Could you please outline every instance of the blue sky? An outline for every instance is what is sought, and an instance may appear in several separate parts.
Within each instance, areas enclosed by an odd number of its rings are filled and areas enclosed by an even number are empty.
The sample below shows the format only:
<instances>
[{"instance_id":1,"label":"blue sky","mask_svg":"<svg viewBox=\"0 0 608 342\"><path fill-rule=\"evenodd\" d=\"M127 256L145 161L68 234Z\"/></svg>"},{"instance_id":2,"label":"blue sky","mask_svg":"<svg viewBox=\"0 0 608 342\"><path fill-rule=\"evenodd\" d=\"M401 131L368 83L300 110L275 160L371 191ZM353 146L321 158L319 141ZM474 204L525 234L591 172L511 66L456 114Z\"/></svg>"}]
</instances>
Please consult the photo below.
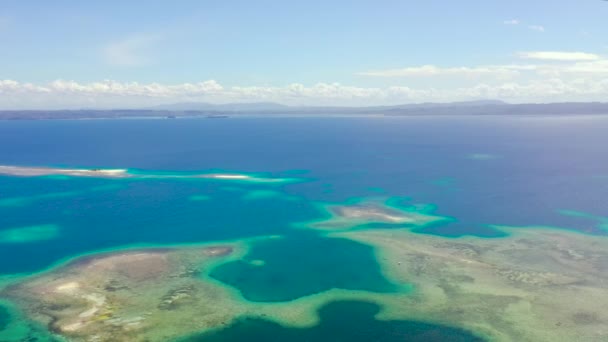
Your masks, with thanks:
<instances>
[{"instance_id":1,"label":"blue sky","mask_svg":"<svg viewBox=\"0 0 608 342\"><path fill-rule=\"evenodd\" d=\"M361 105L499 98L513 102L532 102L600 100L608 95L608 25L608 2L599 0L424 1L87 1L3 0L0 5L0 108L77 107L133 107L188 100L214 102L274 101L292 104L318 104Z\"/></svg>"}]
</instances>

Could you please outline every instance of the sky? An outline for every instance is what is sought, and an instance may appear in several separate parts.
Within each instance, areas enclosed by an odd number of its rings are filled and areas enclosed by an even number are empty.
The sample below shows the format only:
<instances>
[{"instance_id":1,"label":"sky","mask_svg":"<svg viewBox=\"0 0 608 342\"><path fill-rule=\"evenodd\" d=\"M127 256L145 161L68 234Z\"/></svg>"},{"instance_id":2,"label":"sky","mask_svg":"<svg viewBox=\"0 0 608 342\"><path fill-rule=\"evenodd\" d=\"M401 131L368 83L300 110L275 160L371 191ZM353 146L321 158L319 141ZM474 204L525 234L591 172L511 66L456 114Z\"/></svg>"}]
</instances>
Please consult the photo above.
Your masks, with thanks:
<instances>
[{"instance_id":1,"label":"sky","mask_svg":"<svg viewBox=\"0 0 608 342\"><path fill-rule=\"evenodd\" d=\"M138 108L177 102L275 102L291 105L327 105L356 106L482 100L502 100L513 103L585 101L605 101L608 96L608 0L521 0L499 1L475 0L450 1L440 0L411 1L403 0L316 0L300 1L266 0L83 1L79 0L0 0L0 109Z\"/></svg>"}]
</instances>

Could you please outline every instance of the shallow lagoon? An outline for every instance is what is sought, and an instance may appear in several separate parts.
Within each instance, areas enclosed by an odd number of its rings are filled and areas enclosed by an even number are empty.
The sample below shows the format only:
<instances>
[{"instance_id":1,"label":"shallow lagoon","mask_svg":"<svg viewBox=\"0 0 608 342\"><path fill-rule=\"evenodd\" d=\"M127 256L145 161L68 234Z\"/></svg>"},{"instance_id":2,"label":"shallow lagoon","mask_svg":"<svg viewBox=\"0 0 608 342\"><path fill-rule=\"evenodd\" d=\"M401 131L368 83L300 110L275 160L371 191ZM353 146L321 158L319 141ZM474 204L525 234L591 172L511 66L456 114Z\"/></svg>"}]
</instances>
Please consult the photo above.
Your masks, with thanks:
<instances>
[{"instance_id":1,"label":"shallow lagoon","mask_svg":"<svg viewBox=\"0 0 608 342\"><path fill-rule=\"evenodd\" d=\"M210 273L211 277L239 289L245 299L260 302L282 302L334 289L360 290L381 293L398 291L402 286L402 291L407 292L407 285L399 286L387 280L381 272L373 250L370 246L345 239L323 237L313 233L299 233L283 238L268 239L256 242L242 259L227 263L217 267Z\"/></svg>"}]
</instances>

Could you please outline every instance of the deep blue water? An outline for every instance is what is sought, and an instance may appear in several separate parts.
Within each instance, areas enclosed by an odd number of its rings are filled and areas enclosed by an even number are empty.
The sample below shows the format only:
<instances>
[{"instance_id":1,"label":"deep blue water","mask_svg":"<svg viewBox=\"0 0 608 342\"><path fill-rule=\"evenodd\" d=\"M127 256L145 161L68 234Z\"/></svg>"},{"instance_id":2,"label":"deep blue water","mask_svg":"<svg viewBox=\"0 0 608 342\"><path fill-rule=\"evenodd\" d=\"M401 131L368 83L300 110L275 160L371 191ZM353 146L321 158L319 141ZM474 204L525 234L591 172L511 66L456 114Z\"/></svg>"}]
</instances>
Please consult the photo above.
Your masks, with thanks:
<instances>
[{"instance_id":1,"label":"deep blue water","mask_svg":"<svg viewBox=\"0 0 608 342\"><path fill-rule=\"evenodd\" d=\"M0 165L129 168L154 171L203 171L214 169L242 172L260 172L272 177L303 177L303 182L273 186L199 180L142 179L26 178L0 176L0 232L15 228L51 224L58 226L57 238L29 243L0 243L0 275L39 271L61 260L87 252L136 244L177 244L281 234L284 238L254 245L246 260L264 259L265 265L257 270L248 263L225 264L213 276L240 290L245 298L257 301L282 301L333 288L350 288L381 292L391 291L400 284L391 284L381 276L370 248L350 241L325 238L321 232L303 233L291 227L293 223L320 219L315 202L343 202L356 197L407 197L410 204L435 204L435 214L454 218L451 222L424 228L419 232L454 237L468 234L494 238L503 235L487 225L555 226L593 234L607 235L608 208L608 117L541 117L525 118L503 117L409 117L401 118L256 118L151 120L0 121ZM289 196L247 199L247 194L257 190L272 190ZM355 269L345 268L333 273L330 269L350 262L366 268L367 277L359 277ZM306 274L276 271L291 269L284 255L306 267ZM572 210L586 213L587 217L562 215L558 210ZM190 201L190 196L208 195L210 200ZM324 252L328 262L324 264L322 255L311 255L311 249ZM264 322L255 322L266 331L275 331ZM0 309L0 324L7 319Z\"/></svg>"}]
</instances>

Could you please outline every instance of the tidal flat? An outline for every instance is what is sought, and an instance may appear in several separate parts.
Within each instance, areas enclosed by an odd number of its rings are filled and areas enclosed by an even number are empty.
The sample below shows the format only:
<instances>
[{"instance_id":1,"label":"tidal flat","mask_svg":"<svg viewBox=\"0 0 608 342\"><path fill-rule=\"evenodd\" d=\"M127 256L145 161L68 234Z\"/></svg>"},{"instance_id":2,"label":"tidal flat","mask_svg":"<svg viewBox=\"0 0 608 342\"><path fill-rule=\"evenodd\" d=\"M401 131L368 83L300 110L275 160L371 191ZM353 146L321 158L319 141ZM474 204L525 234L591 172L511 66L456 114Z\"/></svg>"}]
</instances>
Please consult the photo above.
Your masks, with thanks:
<instances>
[{"instance_id":1,"label":"tidal flat","mask_svg":"<svg viewBox=\"0 0 608 342\"><path fill-rule=\"evenodd\" d=\"M395 296L378 317L380 319L424 319L464 328L481 333L491 341L602 341L608 334L608 314L605 309L608 302L608 266L608 239L549 227L501 227L509 233L509 237L492 239L472 237L453 239L417 234L404 230L371 230L340 233L336 235L376 246L380 265L395 281L410 281L415 289L410 296Z\"/></svg>"}]
</instances>

